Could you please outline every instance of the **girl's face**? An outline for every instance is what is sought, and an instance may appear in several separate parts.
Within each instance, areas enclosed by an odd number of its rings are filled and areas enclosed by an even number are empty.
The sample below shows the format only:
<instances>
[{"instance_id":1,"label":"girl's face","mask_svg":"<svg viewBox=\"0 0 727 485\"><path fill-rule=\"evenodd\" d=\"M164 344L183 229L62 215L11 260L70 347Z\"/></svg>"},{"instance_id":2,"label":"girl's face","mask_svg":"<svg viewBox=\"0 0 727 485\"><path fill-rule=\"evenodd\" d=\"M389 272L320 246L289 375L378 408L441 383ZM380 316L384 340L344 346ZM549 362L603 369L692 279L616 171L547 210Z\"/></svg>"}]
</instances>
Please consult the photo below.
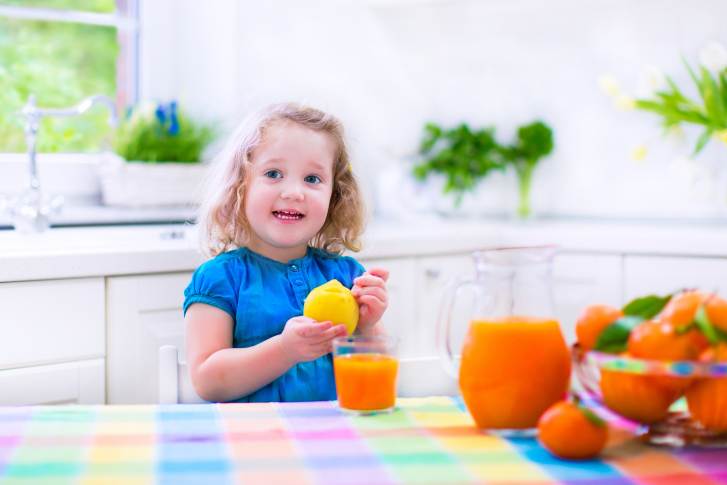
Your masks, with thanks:
<instances>
[{"instance_id":1,"label":"girl's face","mask_svg":"<svg viewBox=\"0 0 727 485\"><path fill-rule=\"evenodd\" d=\"M252 178L247 187L244 201L245 213L251 227L250 249L264 256L285 263L293 259L303 257L306 253L308 242L321 228L325 222L333 188L333 167L335 152L335 145L326 135L293 123L274 125L267 130L264 141L254 150L252 158Z\"/></svg>"}]
</instances>

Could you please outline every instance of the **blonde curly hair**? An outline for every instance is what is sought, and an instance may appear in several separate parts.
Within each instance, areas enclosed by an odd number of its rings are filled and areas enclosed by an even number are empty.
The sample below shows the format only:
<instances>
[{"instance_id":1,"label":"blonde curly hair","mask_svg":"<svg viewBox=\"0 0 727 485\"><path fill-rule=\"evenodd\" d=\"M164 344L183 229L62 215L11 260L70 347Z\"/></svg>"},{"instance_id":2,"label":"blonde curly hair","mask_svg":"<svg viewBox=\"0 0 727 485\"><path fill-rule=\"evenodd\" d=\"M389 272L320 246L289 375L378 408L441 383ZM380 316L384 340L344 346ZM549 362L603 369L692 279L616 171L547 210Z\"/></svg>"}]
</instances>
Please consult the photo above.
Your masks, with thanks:
<instances>
[{"instance_id":1,"label":"blonde curly hair","mask_svg":"<svg viewBox=\"0 0 727 485\"><path fill-rule=\"evenodd\" d=\"M333 169L333 188L325 223L308 244L334 256L339 256L347 249L358 253L362 248L360 237L365 230L366 206L363 196L351 167L342 123L337 117L318 109L295 103L280 103L259 109L247 117L233 133L222 151L215 159L206 174L203 188L205 195L198 213L198 226L203 251L211 257L249 244L251 228L245 213L244 201L246 189L251 177L251 161L253 152L264 140L266 132L270 127L290 123L294 123L326 135L330 138L336 148Z\"/></svg>"}]
</instances>

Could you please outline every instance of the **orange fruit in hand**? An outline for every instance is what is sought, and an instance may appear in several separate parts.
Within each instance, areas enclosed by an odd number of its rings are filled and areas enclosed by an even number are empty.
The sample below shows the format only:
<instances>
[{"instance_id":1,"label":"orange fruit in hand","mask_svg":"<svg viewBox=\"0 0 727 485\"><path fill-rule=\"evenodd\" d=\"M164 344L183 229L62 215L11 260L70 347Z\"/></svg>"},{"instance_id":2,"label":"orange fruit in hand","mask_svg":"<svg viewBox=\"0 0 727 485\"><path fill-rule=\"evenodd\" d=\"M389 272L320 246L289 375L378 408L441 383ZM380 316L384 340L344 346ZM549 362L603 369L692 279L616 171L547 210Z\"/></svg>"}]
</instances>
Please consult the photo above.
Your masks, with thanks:
<instances>
[{"instance_id":1,"label":"orange fruit in hand","mask_svg":"<svg viewBox=\"0 0 727 485\"><path fill-rule=\"evenodd\" d=\"M727 301L715 294L696 290L688 290L672 298L662 311L660 318L663 321L668 321L677 326L689 325L694 320L697 310L704 303L707 316L711 323L722 330L727 331Z\"/></svg>"},{"instance_id":2,"label":"orange fruit in hand","mask_svg":"<svg viewBox=\"0 0 727 485\"><path fill-rule=\"evenodd\" d=\"M709 347L709 341L699 330L693 329L685 333L680 333L678 329L679 325L669 320L662 319L661 321L645 321L636 326L632 331L628 340L628 350L631 355L638 358L666 361L697 360L702 352Z\"/></svg>"},{"instance_id":3,"label":"orange fruit in hand","mask_svg":"<svg viewBox=\"0 0 727 485\"><path fill-rule=\"evenodd\" d=\"M727 432L727 377L699 378L686 390L687 405L692 417L698 421L709 430L719 433ZM727 362L727 344L721 341L716 347L706 350L698 360L703 363Z\"/></svg>"},{"instance_id":4,"label":"orange fruit in hand","mask_svg":"<svg viewBox=\"0 0 727 485\"><path fill-rule=\"evenodd\" d=\"M538 422L539 440L544 447L555 456L566 459L579 460L591 458L597 455L604 447L608 438L608 428L605 422L591 412L572 402L566 401L561 401L554 404L543 413ZM591 419L584 413L590 413Z\"/></svg>"},{"instance_id":5,"label":"orange fruit in hand","mask_svg":"<svg viewBox=\"0 0 727 485\"><path fill-rule=\"evenodd\" d=\"M594 348L602 332L613 322L623 316L622 312L618 309L609 305L599 304L588 306L581 312L576 321L576 334L582 350L586 351Z\"/></svg>"}]
</instances>

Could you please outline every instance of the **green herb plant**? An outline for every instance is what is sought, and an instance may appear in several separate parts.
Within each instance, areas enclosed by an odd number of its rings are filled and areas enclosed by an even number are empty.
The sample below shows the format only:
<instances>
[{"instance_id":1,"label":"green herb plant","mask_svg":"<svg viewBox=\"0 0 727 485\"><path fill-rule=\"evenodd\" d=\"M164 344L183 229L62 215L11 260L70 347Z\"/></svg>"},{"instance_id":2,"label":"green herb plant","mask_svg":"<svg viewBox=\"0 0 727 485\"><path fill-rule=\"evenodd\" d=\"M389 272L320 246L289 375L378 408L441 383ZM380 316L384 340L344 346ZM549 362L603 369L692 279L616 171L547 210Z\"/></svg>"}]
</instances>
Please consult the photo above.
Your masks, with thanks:
<instances>
[{"instance_id":1,"label":"green herb plant","mask_svg":"<svg viewBox=\"0 0 727 485\"><path fill-rule=\"evenodd\" d=\"M531 214L529 196L534 168L540 159L550 153L553 149L552 130L542 122L538 121L518 128L518 139L511 145L500 145L494 137L494 127L472 131L466 123L450 130L446 130L437 125L429 123L425 127L425 136L419 152L426 158L414 167L413 174L416 179L423 180L431 173L442 173L448 178L442 193L452 192L456 195L455 206L459 206L465 191L472 191L481 180L493 171L504 171L508 166L512 166L518 176L519 184L519 198L518 215L524 218Z\"/></svg>"},{"instance_id":2,"label":"green herb plant","mask_svg":"<svg viewBox=\"0 0 727 485\"><path fill-rule=\"evenodd\" d=\"M425 127L425 136L420 148L420 153L426 158L412 169L415 179L424 180L431 173L438 173L446 175L446 181L443 191L444 195L451 192L455 195L455 207L459 206L465 191L473 191L479 181L492 171L505 169L497 150L498 145L494 137L494 129L490 128L473 131L466 123L450 130L444 129L436 124L428 123Z\"/></svg>"},{"instance_id":3,"label":"green herb plant","mask_svg":"<svg viewBox=\"0 0 727 485\"><path fill-rule=\"evenodd\" d=\"M118 128L112 141L112 145L117 154L129 161L137 161L157 163L172 162L194 163L199 162L202 152L214 138L214 129L212 125L196 121L173 103L167 105L159 105L155 111L153 107L145 106L134 109Z\"/></svg>"},{"instance_id":4,"label":"green herb plant","mask_svg":"<svg viewBox=\"0 0 727 485\"><path fill-rule=\"evenodd\" d=\"M533 172L540 159L551 153L553 146L552 130L540 120L531 124L519 127L517 134L517 140L512 145L499 147L499 151L507 164L513 167L518 177L519 193L519 202L517 211L518 217L525 218L531 215L530 200L530 194Z\"/></svg>"}]
</instances>

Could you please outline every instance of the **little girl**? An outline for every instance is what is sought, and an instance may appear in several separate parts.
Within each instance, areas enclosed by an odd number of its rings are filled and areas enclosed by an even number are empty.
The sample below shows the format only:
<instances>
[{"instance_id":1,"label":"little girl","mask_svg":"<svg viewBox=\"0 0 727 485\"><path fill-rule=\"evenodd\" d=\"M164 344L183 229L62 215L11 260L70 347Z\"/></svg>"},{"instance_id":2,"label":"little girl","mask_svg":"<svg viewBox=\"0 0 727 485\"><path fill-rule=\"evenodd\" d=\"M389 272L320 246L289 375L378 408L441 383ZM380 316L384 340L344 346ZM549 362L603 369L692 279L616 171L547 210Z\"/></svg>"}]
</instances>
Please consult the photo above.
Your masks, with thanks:
<instances>
[{"instance_id":1,"label":"little girl","mask_svg":"<svg viewBox=\"0 0 727 485\"><path fill-rule=\"evenodd\" d=\"M315 321L302 315L305 298L311 290L335 278L351 290L361 307L356 335L387 334L381 319L389 301L385 284L389 273L385 268L373 268L368 273L354 258L339 256L346 249L357 252L362 248L359 239L364 229L365 205L349 162L342 124L336 117L316 109L294 104L280 104L264 108L250 115L235 132L216 161L208 195L200 210L199 227L205 249L215 258L198 267L186 289L184 306L186 358L193 386L201 398L210 401L258 402L336 400L331 351L333 338L348 335L344 325Z\"/></svg>"}]
</instances>

